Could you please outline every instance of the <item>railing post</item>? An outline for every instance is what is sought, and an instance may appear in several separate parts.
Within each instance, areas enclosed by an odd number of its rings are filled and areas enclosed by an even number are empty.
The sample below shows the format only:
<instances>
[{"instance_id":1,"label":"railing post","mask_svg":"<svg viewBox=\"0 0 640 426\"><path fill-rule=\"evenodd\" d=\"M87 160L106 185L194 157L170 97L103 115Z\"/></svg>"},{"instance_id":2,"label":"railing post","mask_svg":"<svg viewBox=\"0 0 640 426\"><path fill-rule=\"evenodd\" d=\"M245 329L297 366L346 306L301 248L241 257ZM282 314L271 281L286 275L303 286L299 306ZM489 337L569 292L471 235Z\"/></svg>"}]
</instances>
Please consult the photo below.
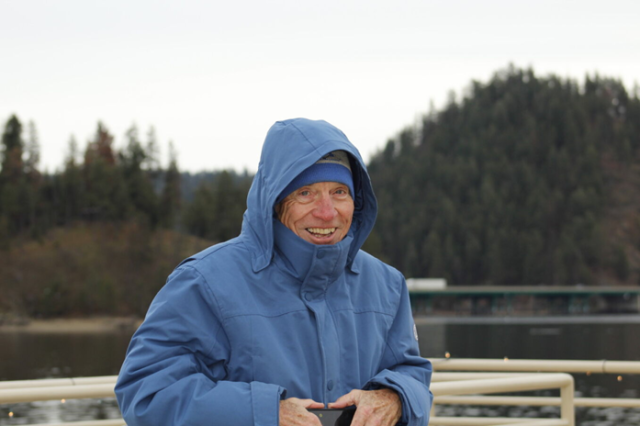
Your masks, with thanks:
<instances>
[{"instance_id":1,"label":"railing post","mask_svg":"<svg viewBox=\"0 0 640 426\"><path fill-rule=\"evenodd\" d=\"M575 418L574 395L574 380L572 376L570 376L570 380L564 385L560 388L561 406L561 419L562 419L568 422L568 426L575 426Z\"/></svg>"}]
</instances>

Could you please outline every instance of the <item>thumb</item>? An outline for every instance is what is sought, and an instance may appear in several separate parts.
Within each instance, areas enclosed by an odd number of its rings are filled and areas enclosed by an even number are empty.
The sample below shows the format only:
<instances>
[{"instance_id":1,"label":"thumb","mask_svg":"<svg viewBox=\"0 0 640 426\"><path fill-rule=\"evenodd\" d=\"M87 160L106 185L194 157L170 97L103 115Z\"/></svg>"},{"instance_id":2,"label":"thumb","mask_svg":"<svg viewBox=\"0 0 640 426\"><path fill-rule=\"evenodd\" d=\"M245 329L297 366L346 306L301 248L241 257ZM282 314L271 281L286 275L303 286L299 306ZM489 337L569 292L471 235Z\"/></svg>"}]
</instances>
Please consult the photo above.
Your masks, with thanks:
<instances>
[{"instance_id":1,"label":"thumb","mask_svg":"<svg viewBox=\"0 0 640 426\"><path fill-rule=\"evenodd\" d=\"M320 402L316 402L316 401L309 399L305 399L307 400L302 400L304 408L309 409L320 409L324 408L324 404Z\"/></svg>"},{"instance_id":2,"label":"thumb","mask_svg":"<svg viewBox=\"0 0 640 426\"><path fill-rule=\"evenodd\" d=\"M328 403L328 408L335 409L339 409L344 408L348 406L356 405L357 401L357 392L358 391L354 390L344 395L339 398L333 403Z\"/></svg>"}]
</instances>

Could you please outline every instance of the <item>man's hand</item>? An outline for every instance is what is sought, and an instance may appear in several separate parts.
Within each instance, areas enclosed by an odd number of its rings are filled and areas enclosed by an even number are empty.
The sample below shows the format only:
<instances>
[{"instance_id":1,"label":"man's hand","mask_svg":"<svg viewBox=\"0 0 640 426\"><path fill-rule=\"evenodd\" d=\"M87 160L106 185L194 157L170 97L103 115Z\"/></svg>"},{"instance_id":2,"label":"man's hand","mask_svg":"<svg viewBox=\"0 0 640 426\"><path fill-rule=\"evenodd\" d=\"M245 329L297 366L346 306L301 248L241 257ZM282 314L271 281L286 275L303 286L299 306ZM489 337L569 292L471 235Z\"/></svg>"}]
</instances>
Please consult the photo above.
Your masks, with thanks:
<instances>
[{"instance_id":1,"label":"man's hand","mask_svg":"<svg viewBox=\"0 0 640 426\"><path fill-rule=\"evenodd\" d=\"M356 404L357 408L351 424L353 426L395 426L401 418L402 412L402 405L398 394L392 389L384 388L382 389L369 391L357 390L353 390L349 393L341 397L335 402L329 404L329 408L335 408L339 409Z\"/></svg>"},{"instance_id":2,"label":"man's hand","mask_svg":"<svg viewBox=\"0 0 640 426\"><path fill-rule=\"evenodd\" d=\"M309 409L319 409L324 408L324 404L308 399L289 398L280 401L279 412L279 426L321 426L321 422L317 416L306 410Z\"/></svg>"}]
</instances>

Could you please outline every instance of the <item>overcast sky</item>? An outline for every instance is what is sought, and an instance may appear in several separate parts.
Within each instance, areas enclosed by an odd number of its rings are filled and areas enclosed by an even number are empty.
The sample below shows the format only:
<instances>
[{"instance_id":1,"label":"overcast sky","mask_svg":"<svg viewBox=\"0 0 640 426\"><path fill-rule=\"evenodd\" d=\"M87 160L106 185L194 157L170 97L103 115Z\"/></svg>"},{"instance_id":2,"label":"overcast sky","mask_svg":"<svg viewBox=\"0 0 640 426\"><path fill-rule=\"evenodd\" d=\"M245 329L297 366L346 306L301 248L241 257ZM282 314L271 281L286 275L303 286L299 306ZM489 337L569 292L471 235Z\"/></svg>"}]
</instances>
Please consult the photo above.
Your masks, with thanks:
<instances>
[{"instance_id":1,"label":"overcast sky","mask_svg":"<svg viewBox=\"0 0 640 426\"><path fill-rule=\"evenodd\" d=\"M37 128L41 146L42 167L51 171L61 168L70 136L74 135L83 149L101 120L115 137L116 148L122 146L126 129L136 123L143 138L150 126L155 127L166 165L167 143L173 141L179 154L179 168L194 171L228 168L256 171L261 145L268 128L277 120L296 117L322 118L342 129L368 160L387 140L429 110L430 102L441 109L450 90L460 95L471 80L488 81L494 73L512 63L519 68L531 66L540 77L552 73L582 81L587 73L620 78L629 90L640 80L640 0L523 1L513 0L381 1L377 0L181 1L139 0L0 0L0 119L3 125L14 112L25 125L32 120Z\"/></svg>"}]
</instances>

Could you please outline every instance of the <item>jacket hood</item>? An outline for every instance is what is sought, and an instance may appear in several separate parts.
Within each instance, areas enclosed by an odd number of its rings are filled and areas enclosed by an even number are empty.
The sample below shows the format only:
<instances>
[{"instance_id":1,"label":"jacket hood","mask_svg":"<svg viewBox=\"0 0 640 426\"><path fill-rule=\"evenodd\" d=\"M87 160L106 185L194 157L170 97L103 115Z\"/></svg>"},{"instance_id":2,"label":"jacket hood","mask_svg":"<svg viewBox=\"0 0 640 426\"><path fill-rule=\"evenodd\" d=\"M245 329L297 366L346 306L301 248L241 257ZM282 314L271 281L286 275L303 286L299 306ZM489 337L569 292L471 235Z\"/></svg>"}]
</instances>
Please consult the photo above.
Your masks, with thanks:
<instances>
[{"instance_id":1,"label":"jacket hood","mask_svg":"<svg viewBox=\"0 0 640 426\"><path fill-rule=\"evenodd\" d=\"M248 195L247 206L243 219L242 233L256 242L252 254L252 267L255 272L263 269L270 264L274 250L274 239L273 218L276 199L292 180L322 157L332 151L343 150L350 154L351 165L354 182L354 216L349 234L353 237L348 256L347 265L352 268L354 258L371 231L377 215L377 204L366 167L359 152L342 131L323 120L317 121L301 118L275 122L268 132L262 150L259 166Z\"/></svg>"}]
</instances>

